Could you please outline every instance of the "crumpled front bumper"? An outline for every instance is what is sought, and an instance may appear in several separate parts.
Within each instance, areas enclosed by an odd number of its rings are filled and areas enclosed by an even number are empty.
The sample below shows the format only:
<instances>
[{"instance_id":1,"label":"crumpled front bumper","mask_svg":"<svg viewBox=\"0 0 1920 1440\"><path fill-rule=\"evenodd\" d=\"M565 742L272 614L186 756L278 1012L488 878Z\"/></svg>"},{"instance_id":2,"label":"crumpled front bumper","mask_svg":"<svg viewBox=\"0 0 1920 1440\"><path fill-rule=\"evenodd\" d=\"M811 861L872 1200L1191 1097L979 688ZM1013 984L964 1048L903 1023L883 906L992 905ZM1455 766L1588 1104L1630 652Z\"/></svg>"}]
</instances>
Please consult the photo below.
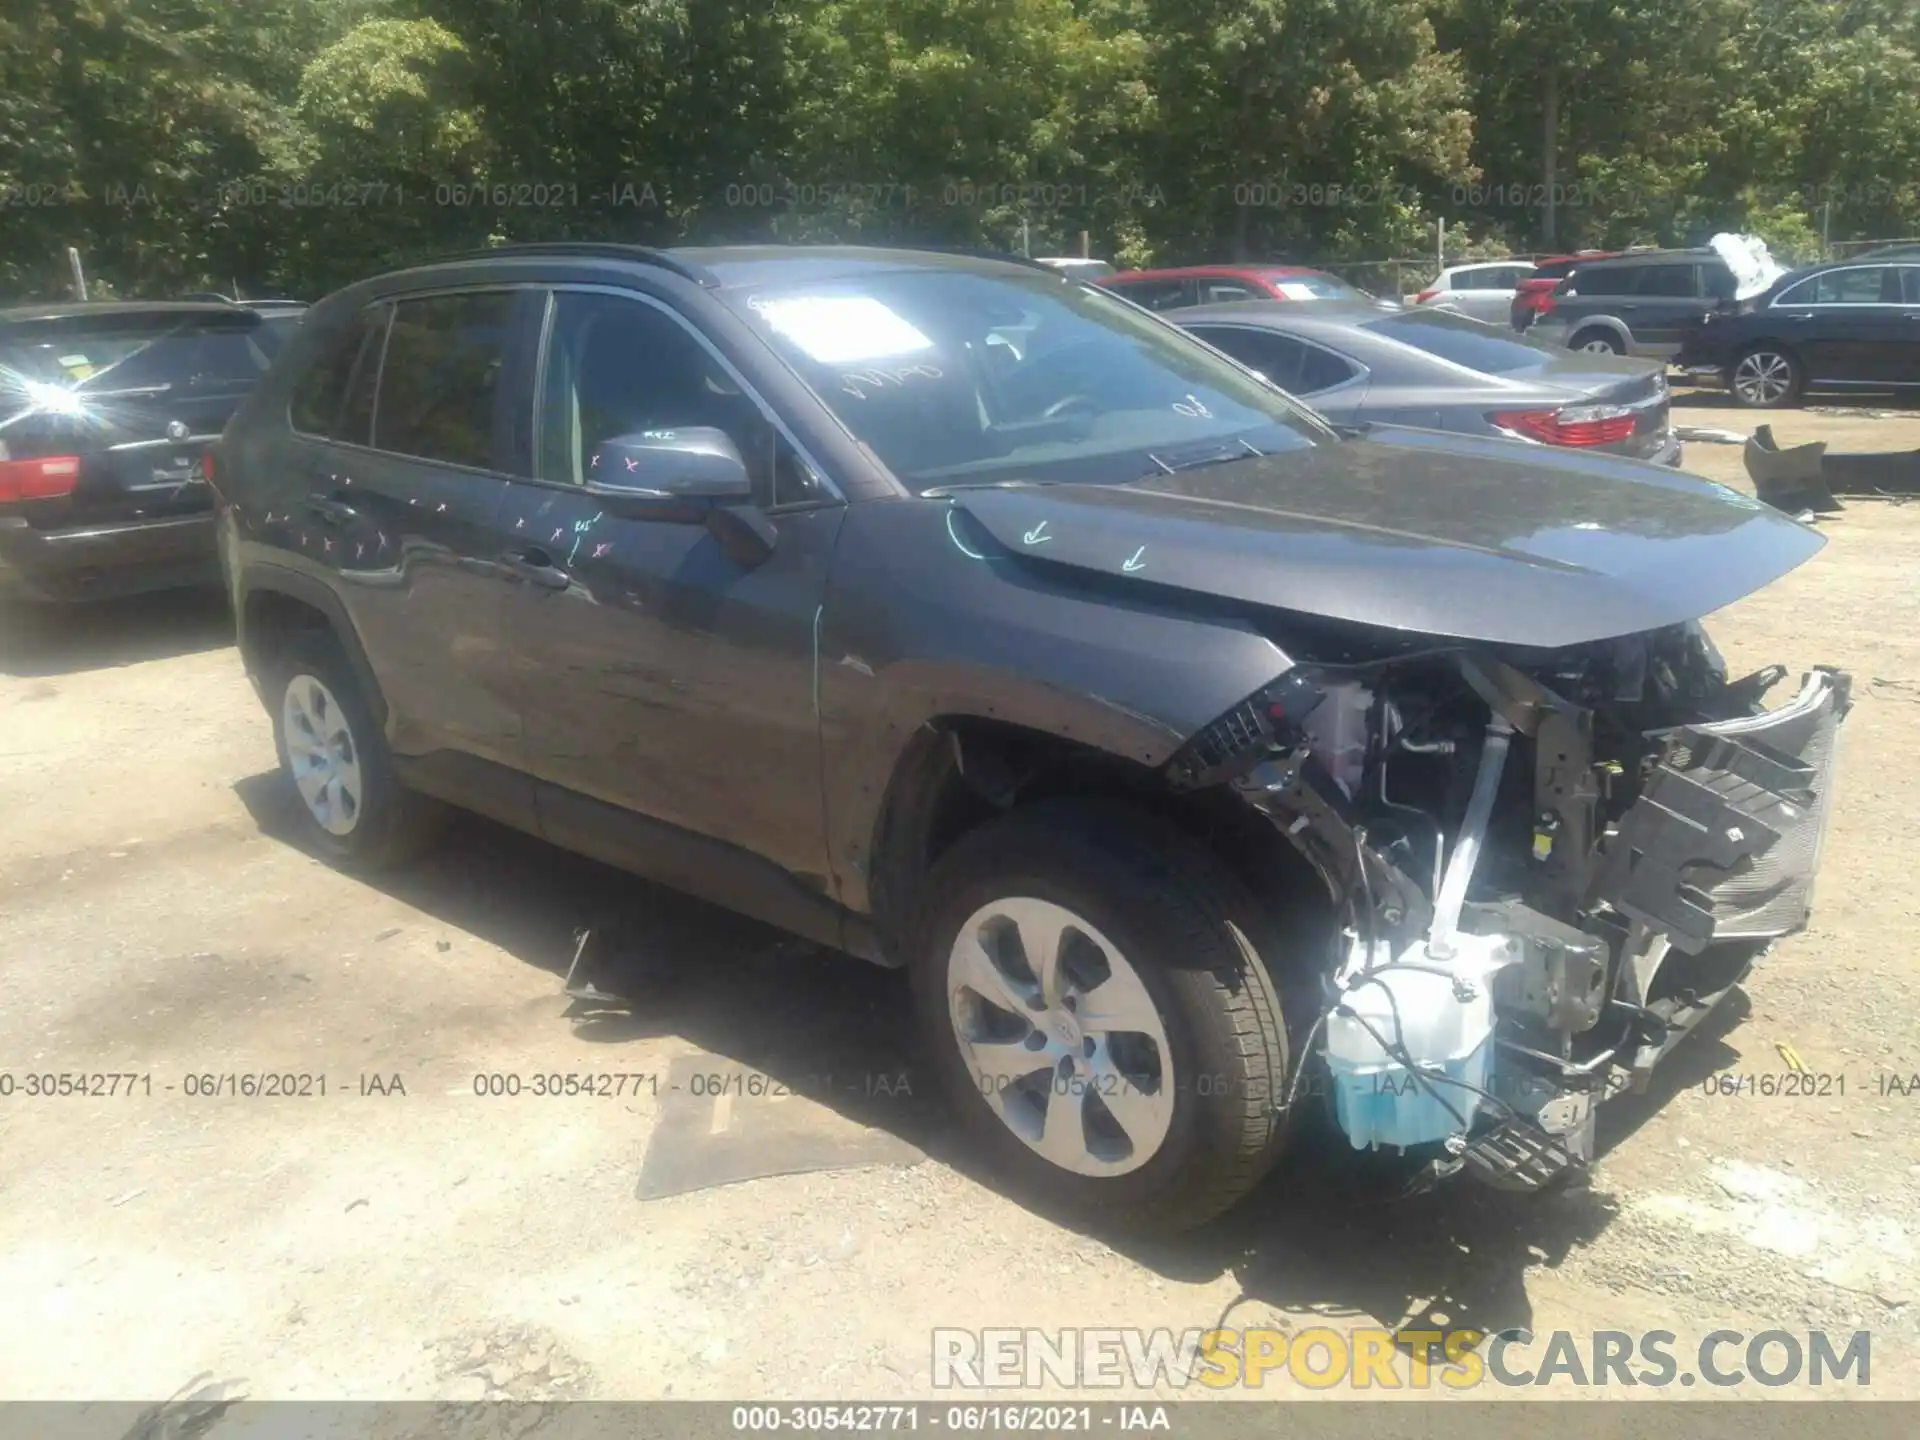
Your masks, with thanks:
<instances>
[{"instance_id":1,"label":"crumpled front bumper","mask_svg":"<svg viewBox=\"0 0 1920 1440\"><path fill-rule=\"evenodd\" d=\"M1675 949L1694 954L1719 941L1776 939L1804 928L1810 913L1812 892L1831 816L1842 721L1850 705L1850 680L1841 671L1815 669L1790 703L1754 716L1684 727L1672 732L1641 794L1621 820L1599 878L1596 898L1667 938Z\"/></svg>"},{"instance_id":2,"label":"crumpled front bumper","mask_svg":"<svg viewBox=\"0 0 1920 1440\"><path fill-rule=\"evenodd\" d=\"M1789 703L1753 716L1677 728L1669 734L1647 780L1610 839L1592 897L1630 921L1629 946L1607 1012L1625 1018L1620 1038L1575 1063L1502 1038L1503 1092L1520 1103L1512 1115L1476 1137L1462 1157L1468 1174L1502 1189L1537 1190L1593 1158L1595 1103L1646 1084L1651 1071L1730 996L1755 959L1772 941L1805 928L1832 813L1842 723L1850 706L1850 677L1831 669L1815 669ZM1697 956L1712 953L1692 981L1654 997L1654 978L1671 951Z\"/></svg>"}]
</instances>

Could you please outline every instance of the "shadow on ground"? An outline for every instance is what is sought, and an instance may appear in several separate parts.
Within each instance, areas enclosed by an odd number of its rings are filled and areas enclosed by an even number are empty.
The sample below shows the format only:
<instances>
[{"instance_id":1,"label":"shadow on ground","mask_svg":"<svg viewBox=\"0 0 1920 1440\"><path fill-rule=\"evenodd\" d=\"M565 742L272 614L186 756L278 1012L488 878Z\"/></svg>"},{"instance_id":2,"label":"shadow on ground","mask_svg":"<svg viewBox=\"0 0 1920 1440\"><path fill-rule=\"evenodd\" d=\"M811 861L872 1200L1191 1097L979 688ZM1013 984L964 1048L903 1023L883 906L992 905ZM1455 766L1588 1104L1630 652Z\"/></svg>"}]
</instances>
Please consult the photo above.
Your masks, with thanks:
<instances>
[{"instance_id":1,"label":"shadow on ground","mask_svg":"<svg viewBox=\"0 0 1920 1440\"><path fill-rule=\"evenodd\" d=\"M233 620L222 590L173 591L76 605L54 606L0 600L0 675L48 678L208 651L233 644Z\"/></svg>"},{"instance_id":2,"label":"shadow on ground","mask_svg":"<svg viewBox=\"0 0 1920 1440\"><path fill-rule=\"evenodd\" d=\"M1876 414L1907 416L1920 415L1915 403L1913 391L1900 392L1816 392L1805 397L1799 409L1870 417ZM1676 382L1672 392L1673 403L1690 408L1722 410L1748 418L1757 423L1797 413L1796 409L1767 410L1739 408L1725 390L1711 387L1695 388Z\"/></svg>"},{"instance_id":3,"label":"shadow on ground","mask_svg":"<svg viewBox=\"0 0 1920 1440\"><path fill-rule=\"evenodd\" d=\"M612 1046L668 1034L823 1101L852 1122L880 1127L990 1186L935 1099L932 1075L917 1055L905 977L829 951L476 818L461 817L435 852L408 870L375 881L389 894L555 975L556 988L574 958L579 931L589 930L588 968L595 984L626 999L623 1007L574 1006L570 1020L581 1037ZM1328 1120L1304 1124L1288 1160L1230 1215L1192 1234L1153 1242L1103 1235L1118 1250L1166 1277L1198 1282L1233 1276L1246 1304L1343 1317L1371 1316L1413 1328L1476 1328L1489 1333L1532 1323L1523 1274L1530 1265L1555 1266L1612 1222L1616 1204L1597 1188L1513 1196L1464 1181L1401 1199L1407 1171L1354 1153ZM1680 1090L1727 1066L1733 1054L1718 1038L1742 1013L1736 1000L1664 1064L1646 1095L1621 1097L1602 1110L1601 1151L1620 1143ZM295 844L296 801L270 773L241 781L235 790L266 833Z\"/></svg>"}]
</instances>

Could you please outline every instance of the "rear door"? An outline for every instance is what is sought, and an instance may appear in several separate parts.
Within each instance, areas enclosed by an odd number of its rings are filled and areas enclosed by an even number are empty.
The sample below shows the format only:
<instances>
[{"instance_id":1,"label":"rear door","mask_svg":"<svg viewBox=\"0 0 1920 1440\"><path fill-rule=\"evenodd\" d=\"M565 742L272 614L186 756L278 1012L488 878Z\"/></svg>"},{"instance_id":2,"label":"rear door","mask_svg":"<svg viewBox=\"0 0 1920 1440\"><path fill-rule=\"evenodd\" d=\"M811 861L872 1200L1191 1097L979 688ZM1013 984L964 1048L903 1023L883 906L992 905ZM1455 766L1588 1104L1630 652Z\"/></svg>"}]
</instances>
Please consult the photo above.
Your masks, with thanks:
<instances>
[{"instance_id":1,"label":"rear door","mask_svg":"<svg viewBox=\"0 0 1920 1440\"><path fill-rule=\"evenodd\" d=\"M520 718L507 692L507 658L499 643L507 574L496 527L510 475L526 470L529 422L514 402L518 357L538 322L538 291L498 288L409 296L370 308L335 360L351 376L336 410L324 360L294 397L291 410L305 472L303 505L272 518L281 542L311 565L325 568L346 605L388 703L390 741L399 756L466 756L510 767L520 756Z\"/></svg>"},{"instance_id":2,"label":"rear door","mask_svg":"<svg viewBox=\"0 0 1920 1440\"><path fill-rule=\"evenodd\" d=\"M1635 352L1658 356L1672 356L1696 326L1708 307L1702 265L1691 259L1641 264L1634 268L1634 290L1621 304L1633 336Z\"/></svg>"},{"instance_id":3,"label":"rear door","mask_svg":"<svg viewBox=\"0 0 1920 1440\"><path fill-rule=\"evenodd\" d=\"M27 519L38 528L54 529L190 515L211 510L214 501L202 468L204 454L269 365L269 351L260 343L258 315L238 309L85 314L19 325L0 333L0 368L11 380L8 413L0 416L0 442L11 460L77 456L77 481L71 493L36 500L27 507Z\"/></svg>"}]
</instances>

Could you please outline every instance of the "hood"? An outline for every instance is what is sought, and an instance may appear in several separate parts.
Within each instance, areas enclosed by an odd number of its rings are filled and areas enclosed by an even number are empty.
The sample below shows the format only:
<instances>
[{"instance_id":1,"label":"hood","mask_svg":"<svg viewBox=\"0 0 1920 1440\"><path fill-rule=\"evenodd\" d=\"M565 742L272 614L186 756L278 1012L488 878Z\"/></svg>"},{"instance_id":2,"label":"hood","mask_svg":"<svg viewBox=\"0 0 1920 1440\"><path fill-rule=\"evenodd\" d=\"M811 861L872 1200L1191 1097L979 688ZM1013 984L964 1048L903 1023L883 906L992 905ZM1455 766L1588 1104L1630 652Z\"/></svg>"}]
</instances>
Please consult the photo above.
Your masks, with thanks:
<instances>
[{"instance_id":1,"label":"hood","mask_svg":"<svg viewBox=\"0 0 1920 1440\"><path fill-rule=\"evenodd\" d=\"M1817 553L1825 537L1739 492L1654 465L1473 437L1380 427L1357 439L1116 485L1054 485L956 492L951 502L1022 562L1084 570L1140 587L1162 587L1378 627L1476 641L1552 648L1622 635L1699 618L1768 584Z\"/></svg>"}]
</instances>

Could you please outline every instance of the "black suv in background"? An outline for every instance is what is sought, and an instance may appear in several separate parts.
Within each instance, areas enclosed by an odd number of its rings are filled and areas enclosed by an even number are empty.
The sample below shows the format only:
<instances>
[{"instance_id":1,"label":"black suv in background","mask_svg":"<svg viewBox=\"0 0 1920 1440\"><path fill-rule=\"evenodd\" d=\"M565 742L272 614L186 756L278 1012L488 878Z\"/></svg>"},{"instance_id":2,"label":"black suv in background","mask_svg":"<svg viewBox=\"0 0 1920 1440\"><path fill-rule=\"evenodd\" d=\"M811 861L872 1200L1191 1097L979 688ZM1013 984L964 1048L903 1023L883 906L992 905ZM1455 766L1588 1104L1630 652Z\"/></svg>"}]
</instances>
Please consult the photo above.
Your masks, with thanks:
<instances>
[{"instance_id":1,"label":"black suv in background","mask_svg":"<svg viewBox=\"0 0 1920 1440\"><path fill-rule=\"evenodd\" d=\"M1714 375L1727 387L1736 404L1753 409L1797 405L1808 390L1909 390L1920 386L1920 246L1903 259L1896 251L1875 264L1852 260L1790 273L1764 292L1728 310L1709 313L1689 337L1675 361L1681 368Z\"/></svg>"},{"instance_id":2,"label":"black suv in background","mask_svg":"<svg viewBox=\"0 0 1920 1440\"><path fill-rule=\"evenodd\" d=\"M1758 705L1771 676L1732 682L1696 620L1802 563L1822 537L1745 495L1649 464L1498 439L1378 426L1349 437L1258 375L1141 308L1043 266L947 254L841 248L673 250L558 244L496 250L368 280L318 303L217 447L221 540L244 663L271 719L292 810L320 852L360 866L402 859L449 801L909 975L929 1065L988 1154L1059 1203L1140 1226L1194 1225L1240 1197L1277 1158L1295 1105L1325 1104L1356 1147L1391 1147L1432 1170L1536 1189L1592 1155L1594 1098L1652 1064L1729 990L1766 943L1804 923L1847 682L1819 670L1781 710Z\"/></svg>"},{"instance_id":3,"label":"black suv in background","mask_svg":"<svg viewBox=\"0 0 1920 1440\"><path fill-rule=\"evenodd\" d=\"M266 369L275 344L264 335L261 314L226 303L68 303L0 310L0 592L60 602L219 582L212 499L203 468L204 453Z\"/></svg>"},{"instance_id":4,"label":"black suv in background","mask_svg":"<svg viewBox=\"0 0 1920 1440\"><path fill-rule=\"evenodd\" d=\"M1530 337L1586 350L1670 359L1706 314L1732 302L1737 283L1731 270L1715 251L1705 248L1693 250L1643 251L1578 263L1548 297L1527 332Z\"/></svg>"}]
</instances>

